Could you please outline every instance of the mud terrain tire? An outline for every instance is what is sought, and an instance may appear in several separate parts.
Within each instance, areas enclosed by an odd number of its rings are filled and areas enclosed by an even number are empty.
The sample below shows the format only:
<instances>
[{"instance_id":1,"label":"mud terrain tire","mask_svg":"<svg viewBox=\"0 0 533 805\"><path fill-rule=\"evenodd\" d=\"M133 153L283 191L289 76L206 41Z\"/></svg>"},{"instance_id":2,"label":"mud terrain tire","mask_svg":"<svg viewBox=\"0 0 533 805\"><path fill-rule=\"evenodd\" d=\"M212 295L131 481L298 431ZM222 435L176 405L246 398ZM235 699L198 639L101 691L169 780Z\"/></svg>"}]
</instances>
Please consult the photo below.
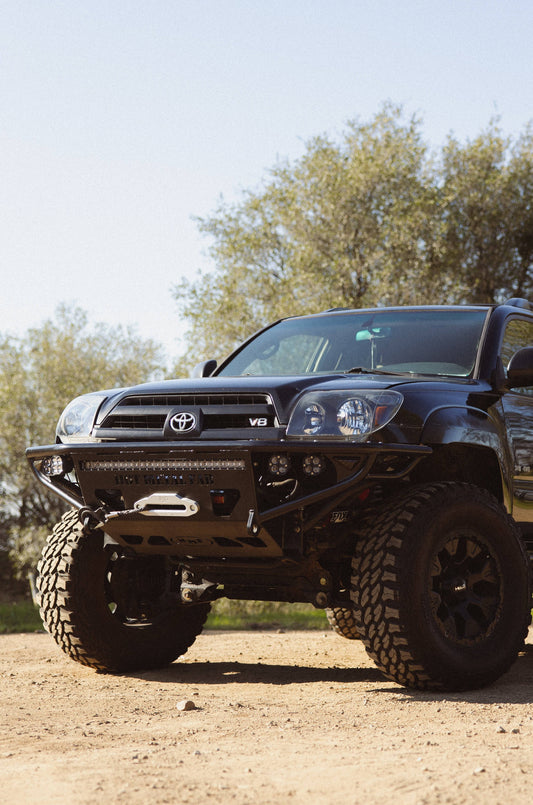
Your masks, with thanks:
<instances>
[{"instance_id":1,"label":"mud terrain tire","mask_svg":"<svg viewBox=\"0 0 533 805\"><path fill-rule=\"evenodd\" d=\"M361 639L358 632L354 613L352 608L336 607L326 609L326 614L328 622L333 631L344 638L351 639Z\"/></svg>"},{"instance_id":2,"label":"mud terrain tire","mask_svg":"<svg viewBox=\"0 0 533 805\"><path fill-rule=\"evenodd\" d=\"M354 603L357 626L369 654L387 677L403 685L420 689L461 690L481 687L495 680L511 666L522 647L530 620L531 595L529 563L518 528L492 495L472 485L451 483L428 485L414 490L382 513L359 543L352 565L351 597Z\"/></svg>"},{"instance_id":3,"label":"mud terrain tire","mask_svg":"<svg viewBox=\"0 0 533 805\"><path fill-rule=\"evenodd\" d=\"M121 555L104 548L104 535L100 532L84 533L76 512L70 510L55 527L46 544L38 568L38 586L41 616L46 628L66 654L82 664L107 672L121 672L165 666L186 652L202 629L210 608L209 604L185 605L166 605L161 597L158 573L151 573L155 580L148 580L146 591L146 612L139 613L138 605L134 610L128 597L129 565L120 561ZM140 569L142 576L149 574L152 567L148 564ZM153 600L148 600L151 591Z\"/></svg>"}]
</instances>

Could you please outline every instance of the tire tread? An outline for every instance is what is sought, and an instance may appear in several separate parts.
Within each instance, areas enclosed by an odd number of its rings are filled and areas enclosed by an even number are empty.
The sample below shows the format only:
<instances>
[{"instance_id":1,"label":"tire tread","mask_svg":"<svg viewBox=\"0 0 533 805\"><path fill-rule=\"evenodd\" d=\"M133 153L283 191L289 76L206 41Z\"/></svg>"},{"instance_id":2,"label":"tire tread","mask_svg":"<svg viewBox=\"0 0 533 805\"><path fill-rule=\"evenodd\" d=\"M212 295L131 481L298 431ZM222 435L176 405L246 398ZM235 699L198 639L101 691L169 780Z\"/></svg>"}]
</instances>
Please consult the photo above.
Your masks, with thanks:
<instances>
[{"instance_id":1,"label":"tire tread","mask_svg":"<svg viewBox=\"0 0 533 805\"><path fill-rule=\"evenodd\" d=\"M351 599L354 605L354 621L369 655L387 678L406 686L421 689L463 689L460 680L439 679L429 672L411 646L411 641L403 623L399 605L400 574L400 559L408 534L409 526L420 511L445 491L449 494L453 487L457 496L464 497L465 493L475 496L477 500L506 518L507 524L516 534L517 544L522 545L524 562L528 562L518 531L512 519L503 510L495 498L486 491L467 484L435 483L414 490L381 513L358 544L352 563ZM527 635L529 620L525 617L521 637L522 641ZM498 676L510 667L514 660L512 656L503 668L499 670Z\"/></svg>"}]
</instances>

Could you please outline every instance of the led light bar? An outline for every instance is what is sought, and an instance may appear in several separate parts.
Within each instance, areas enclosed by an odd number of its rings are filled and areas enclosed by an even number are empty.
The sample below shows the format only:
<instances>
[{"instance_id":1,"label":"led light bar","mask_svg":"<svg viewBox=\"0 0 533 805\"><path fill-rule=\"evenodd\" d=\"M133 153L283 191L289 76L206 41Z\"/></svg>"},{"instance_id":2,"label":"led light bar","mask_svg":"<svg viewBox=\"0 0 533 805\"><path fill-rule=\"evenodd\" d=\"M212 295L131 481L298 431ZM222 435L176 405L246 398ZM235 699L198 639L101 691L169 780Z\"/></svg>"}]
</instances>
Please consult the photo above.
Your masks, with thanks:
<instances>
[{"instance_id":1,"label":"led light bar","mask_svg":"<svg viewBox=\"0 0 533 805\"><path fill-rule=\"evenodd\" d=\"M155 459L141 460L119 459L97 459L93 460L84 460L80 462L81 471L106 471L119 472L142 471L208 471L231 470L242 471L246 469L246 464L244 460L236 459Z\"/></svg>"}]
</instances>

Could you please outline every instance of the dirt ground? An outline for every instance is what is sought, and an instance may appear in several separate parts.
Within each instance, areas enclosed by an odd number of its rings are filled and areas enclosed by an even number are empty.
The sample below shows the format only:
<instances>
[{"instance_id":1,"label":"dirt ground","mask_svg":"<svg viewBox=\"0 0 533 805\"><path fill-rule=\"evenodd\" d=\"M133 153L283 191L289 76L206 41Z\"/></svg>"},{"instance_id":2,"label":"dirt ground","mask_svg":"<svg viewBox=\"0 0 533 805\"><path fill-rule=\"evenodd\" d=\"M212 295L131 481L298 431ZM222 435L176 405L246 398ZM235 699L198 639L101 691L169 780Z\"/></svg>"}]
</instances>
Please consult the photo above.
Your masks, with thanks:
<instances>
[{"instance_id":1,"label":"dirt ground","mask_svg":"<svg viewBox=\"0 0 533 805\"><path fill-rule=\"evenodd\" d=\"M533 634L514 668L495 685L480 691L448 695L408 691L384 679L368 659L360 642L347 640L328 632L205 632L182 659L166 669L126 676L103 676L66 658L45 633L0 636L1 693L0 698L0 800L5 805L123 803L230 803L238 805L333 803L493 804L530 803L533 772ZM179 710L182 701L193 701L195 710Z\"/></svg>"}]
</instances>

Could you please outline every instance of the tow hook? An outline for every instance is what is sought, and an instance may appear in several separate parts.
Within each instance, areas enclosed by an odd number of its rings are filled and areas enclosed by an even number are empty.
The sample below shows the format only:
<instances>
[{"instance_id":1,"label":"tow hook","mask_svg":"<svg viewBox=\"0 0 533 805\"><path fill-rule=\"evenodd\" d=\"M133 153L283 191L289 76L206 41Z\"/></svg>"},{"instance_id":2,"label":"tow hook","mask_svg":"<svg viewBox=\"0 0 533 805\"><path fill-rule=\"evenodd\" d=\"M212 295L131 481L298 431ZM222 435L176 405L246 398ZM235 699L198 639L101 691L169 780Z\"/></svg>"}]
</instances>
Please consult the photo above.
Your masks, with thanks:
<instances>
[{"instance_id":1,"label":"tow hook","mask_svg":"<svg viewBox=\"0 0 533 805\"><path fill-rule=\"evenodd\" d=\"M255 510L250 508L247 523L247 533L251 536L257 536L260 530L260 527L257 522Z\"/></svg>"},{"instance_id":2,"label":"tow hook","mask_svg":"<svg viewBox=\"0 0 533 805\"><path fill-rule=\"evenodd\" d=\"M184 574L184 582L181 587L181 598L184 603L194 603L202 601L211 601L223 596L223 590L217 590L217 584L207 580L202 579L200 583L195 583L188 574Z\"/></svg>"},{"instance_id":3,"label":"tow hook","mask_svg":"<svg viewBox=\"0 0 533 805\"><path fill-rule=\"evenodd\" d=\"M84 532L94 531L98 528L101 528L105 520L104 513L100 510L94 510L86 506L79 509L78 513L78 517L83 527Z\"/></svg>"}]
</instances>

